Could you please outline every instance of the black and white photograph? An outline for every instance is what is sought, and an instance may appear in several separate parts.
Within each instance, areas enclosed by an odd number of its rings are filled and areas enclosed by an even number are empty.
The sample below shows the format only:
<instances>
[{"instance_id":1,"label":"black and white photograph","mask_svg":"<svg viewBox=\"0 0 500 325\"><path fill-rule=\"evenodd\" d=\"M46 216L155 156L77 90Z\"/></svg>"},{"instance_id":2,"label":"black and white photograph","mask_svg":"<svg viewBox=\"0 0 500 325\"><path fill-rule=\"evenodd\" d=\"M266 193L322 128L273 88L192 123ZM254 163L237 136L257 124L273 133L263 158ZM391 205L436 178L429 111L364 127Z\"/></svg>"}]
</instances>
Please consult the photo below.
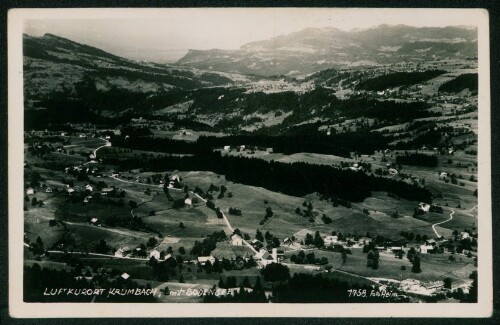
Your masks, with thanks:
<instances>
[{"instance_id":1,"label":"black and white photograph","mask_svg":"<svg viewBox=\"0 0 500 325\"><path fill-rule=\"evenodd\" d=\"M356 312L376 316L487 317L492 311L491 193L488 13L477 9L232 8L167 8L159 9L21 9L9 11L9 113L9 150L9 222L10 312L14 317L191 316L346 316Z\"/></svg>"}]
</instances>

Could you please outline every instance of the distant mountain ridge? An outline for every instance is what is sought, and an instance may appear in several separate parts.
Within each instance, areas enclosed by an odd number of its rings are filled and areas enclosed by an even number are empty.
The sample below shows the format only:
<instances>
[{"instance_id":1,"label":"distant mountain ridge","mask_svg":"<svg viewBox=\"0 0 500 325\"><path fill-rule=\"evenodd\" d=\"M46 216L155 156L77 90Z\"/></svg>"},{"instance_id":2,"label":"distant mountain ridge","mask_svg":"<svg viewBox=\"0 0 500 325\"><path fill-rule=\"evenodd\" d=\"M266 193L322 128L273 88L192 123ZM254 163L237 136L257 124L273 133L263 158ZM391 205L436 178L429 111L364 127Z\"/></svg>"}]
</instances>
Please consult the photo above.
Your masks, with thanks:
<instances>
[{"instance_id":1,"label":"distant mountain ridge","mask_svg":"<svg viewBox=\"0 0 500 325\"><path fill-rule=\"evenodd\" d=\"M212 70L259 75L263 76L304 74L330 68L361 66L369 66L406 61L423 61L431 59L442 59L452 57L466 57L477 56L477 29L463 26L435 27L414 27L403 25L390 26L385 24L365 30L343 31L333 27L317 28L309 28L286 35L282 35L271 39L253 42L245 44L236 50L190 50L177 64Z\"/></svg>"},{"instance_id":2,"label":"distant mountain ridge","mask_svg":"<svg viewBox=\"0 0 500 325\"><path fill-rule=\"evenodd\" d=\"M36 100L55 92L65 93L69 96L73 95L76 85L86 79L94 80L96 88L104 91L115 88L139 93L161 91L168 91L172 89L191 89L232 84L231 76L223 73L202 71L194 68L178 67L172 65L140 62L123 58L94 47L79 43L51 34L46 34L40 37L35 37L23 34L24 80L25 98Z\"/></svg>"}]
</instances>

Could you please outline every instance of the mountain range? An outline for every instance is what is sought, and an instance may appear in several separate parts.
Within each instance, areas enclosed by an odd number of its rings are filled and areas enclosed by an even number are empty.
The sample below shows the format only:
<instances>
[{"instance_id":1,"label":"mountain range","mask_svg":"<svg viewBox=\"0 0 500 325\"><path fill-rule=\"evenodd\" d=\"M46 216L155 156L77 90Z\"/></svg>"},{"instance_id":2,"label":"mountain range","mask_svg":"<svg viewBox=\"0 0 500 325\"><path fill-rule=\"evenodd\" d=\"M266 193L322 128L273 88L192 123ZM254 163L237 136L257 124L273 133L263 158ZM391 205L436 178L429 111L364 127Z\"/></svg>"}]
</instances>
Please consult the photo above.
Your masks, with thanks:
<instances>
[{"instance_id":1,"label":"mountain range","mask_svg":"<svg viewBox=\"0 0 500 325\"><path fill-rule=\"evenodd\" d=\"M148 112L155 114L193 114L199 119L206 118L213 124L232 119L229 124L243 126L242 114L291 112L298 109L300 102L311 103L299 118L292 120L297 123L310 118L312 108L318 105L318 98L308 100L310 94L301 99L301 93L312 90L314 85L342 87L385 73L386 67L374 72L376 66L393 63L415 63L450 59L473 58L477 57L477 30L468 27L420 28L400 25L396 26L381 25L367 30L344 31L333 28L308 28L301 31L267 40L248 43L237 50L227 50L191 51L174 64L161 64L131 60L51 34L36 37L25 35L23 39L25 110L50 108L53 118L62 119L61 112L67 112L73 120L78 110L83 118L90 111L101 117L104 113L113 115L131 111L141 114ZM325 108L317 107L316 114L320 114ZM250 116L247 125L258 118ZM347 71L337 70L344 67L352 67ZM331 89L325 98L330 98ZM325 93L319 90L316 95Z\"/></svg>"},{"instance_id":2,"label":"mountain range","mask_svg":"<svg viewBox=\"0 0 500 325\"><path fill-rule=\"evenodd\" d=\"M431 59L441 59L451 57L477 57L477 30L469 27L414 27L402 25L393 26L385 25L380 26L364 30L343 31L335 28L309 28L293 33L276 37L272 39L248 43L235 50L190 50L177 64L212 70L263 76L284 75L297 75L310 73L325 69L332 68L364 66L373 66L391 63L410 61L425 61Z\"/></svg>"}]
</instances>

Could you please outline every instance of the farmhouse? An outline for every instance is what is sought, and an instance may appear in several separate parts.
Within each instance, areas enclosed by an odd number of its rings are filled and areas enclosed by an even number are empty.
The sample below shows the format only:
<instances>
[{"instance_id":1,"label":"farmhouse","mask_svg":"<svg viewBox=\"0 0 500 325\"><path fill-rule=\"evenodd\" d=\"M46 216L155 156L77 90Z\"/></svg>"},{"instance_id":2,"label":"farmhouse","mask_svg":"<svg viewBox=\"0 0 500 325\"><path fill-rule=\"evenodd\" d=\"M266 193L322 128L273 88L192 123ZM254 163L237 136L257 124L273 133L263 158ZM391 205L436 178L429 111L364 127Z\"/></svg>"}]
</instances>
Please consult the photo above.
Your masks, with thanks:
<instances>
[{"instance_id":1,"label":"farmhouse","mask_svg":"<svg viewBox=\"0 0 500 325\"><path fill-rule=\"evenodd\" d=\"M131 251L131 250L128 246L124 246L126 247L120 248L116 251L114 255L117 257L124 257L128 255Z\"/></svg>"},{"instance_id":2,"label":"farmhouse","mask_svg":"<svg viewBox=\"0 0 500 325\"><path fill-rule=\"evenodd\" d=\"M448 177L448 173L444 172L441 172L439 175L440 180L441 179L444 179Z\"/></svg>"},{"instance_id":3,"label":"farmhouse","mask_svg":"<svg viewBox=\"0 0 500 325\"><path fill-rule=\"evenodd\" d=\"M145 254L143 253L143 249L140 247L136 247L134 251L134 254L138 256Z\"/></svg>"},{"instance_id":4,"label":"farmhouse","mask_svg":"<svg viewBox=\"0 0 500 325\"><path fill-rule=\"evenodd\" d=\"M73 188L68 188L67 191L68 194L71 195L75 192L75 189Z\"/></svg>"},{"instance_id":5,"label":"farmhouse","mask_svg":"<svg viewBox=\"0 0 500 325\"><path fill-rule=\"evenodd\" d=\"M333 245L333 244L338 242L338 236L326 236L324 239L324 244L329 246Z\"/></svg>"},{"instance_id":6,"label":"farmhouse","mask_svg":"<svg viewBox=\"0 0 500 325\"><path fill-rule=\"evenodd\" d=\"M93 217L95 218L93 218L90 220L90 224L96 226L100 226L98 227L102 226L101 223L101 221L97 218Z\"/></svg>"},{"instance_id":7,"label":"farmhouse","mask_svg":"<svg viewBox=\"0 0 500 325\"><path fill-rule=\"evenodd\" d=\"M277 263L277 255L273 257L267 250L263 249L262 249L257 253L255 255L255 260L256 258L259 262L259 264L263 267L267 266L269 264L273 263ZM273 258L275 258L276 256L276 259Z\"/></svg>"},{"instance_id":8,"label":"farmhouse","mask_svg":"<svg viewBox=\"0 0 500 325\"><path fill-rule=\"evenodd\" d=\"M150 252L149 256L150 258L153 257L158 261L160 260L160 255L161 255L159 251L155 249L154 250Z\"/></svg>"},{"instance_id":9,"label":"farmhouse","mask_svg":"<svg viewBox=\"0 0 500 325\"><path fill-rule=\"evenodd\" d=\"M372 238L366 237L361 237L360 239L359 237L358 244L361 245L367 245L372 242Z\"/></svg>"},{"instance_id":10,"label":"farmhouse","mask_svg":"<svg viewBox=\"0 0 500 325\"><path fill-rule=\"evenodd\" d=\"M85 186L85 190L87 190L91 192L93 191L93 187L89 184L88 184Z\"/></svg>"},{"instance_id":11,"label":"farmhouse","mask_svg":"<svg viewBox=\"0 0 500 325\"><path fill-rule=\"evenodd\" d=\"M439 281L434 281L422 284L426 289L431 290L435 290L440 289L444 287L444 281L441 281L437 280Z\"/></svg>"},{"instance_id":12,"label":"farmhouse","mask_svg":"<svg viewBox=\"0 0 500 325\"><path fill-rule=\"evenodd\" d=\"M434 252L434 246L430 245L421 245L419 249L421 251L419 252L423 254L427 254L429 253Z\"/></svg>"},{"instance_id":13,"label":"farmhouse","mask_svg":"<svg viewBox=\"0 0 500 325\"><path fill-rule=\"evenodd\" d=\"M128 273L124 272L121 276L123 279L127 280L130 276Z\"/></svg>"},{"instance_id":14,"label":"farmhouse","mask_svg":"<svg viewBox=\"0 0 500 325\"><path fill-rule=\"evenodd\" d=\"M273 248L272 253L273 260L274 260L278 263L280 263L284 258L284 251L282 250L278 250L277 248Z\"/></svg>"},{"instance_id":15,"label":"farmhouse","mask_svg":"<svg viewBox=\"0 0 500 325\"><path fill-rule=\"evenodd\" d=\"M292 245L293 243L293 242L290 237L286 237L283 239L283 243L286 245Z\"/></svg>"},{"instance_id":16,"label":"farmhouse","mask_svg":"<svg viewBox=\"0 0 500 325\"><path fill-rule=\"evenodd\" d=\"M92 198L92 196L88 195L90 196L86 196L83 201L85 203L91 202L90 201Z\"/></svg>"},{"instance_id":17,"label":"farmhouse","mask_svg":"<svg viewBox=\"0 0 500 325\"><path fill-rule=\"evenodd\" d=\"M436 240L432 239L429 239L425 241L426 245L428 245L435 246L436 244Z\"/></svg>"},{"instance_id":18,"label":"farmhouse","mask_svg":"<svg viewBox=\"0 0 500 325\"><path fill-rule=\"evenodd\" d=\"M397 175L398 173L398 171L396 169L392 168L390 168L389 171L390 174L393 175Z\"/></svg>"},{"instance_id":19,"label":"farmhouse","mask_svg":"<svg viewBox=\"0 0 500 325\"><path fill-rule=\"evenodd\" d=\"M237 234L233 234L231 237L231 244L234 246L239 246L243 245L243 239Z\"/></svg>"},{"instance_id":20,"label":"farmhouse","mask_svg":"<svg viewBox=\"0 0 500 325\"><path fill-rule=\"evenodd\" d=\"M261 249L259 248L263 247L263 245L259 240L255 239L253 239L250 243L256 250Z\"/></svg>"},{"instance_id":21,"label":"farmhouse","mask_svg":"<svg viewBox=\"0 0 500 325\"><path fill-rule=\"evenodd\" d=\"M106 195L114 190L112 189L114 188L103 188L101 191L101 195Z\"/></svg>"},{"instance_id":22,"label":"farmhouse","mask_svg":"<svg viewBox=\"0 0 500 325\"><path fill-rule=\"evenodd\" d=\"M190 207L192 207L192 199L190 198L186 198L184 201L185 206Z\"/></svg>"},{"instance_id":23,"label":"farmhouse","mask_svg":"<svg viewBox=\"0 0 500 325\"><path fill-rule=\"evenodd\" d=\"M429 212L430 208L430 205L426 203L421 202L420 204L419 202L419 209L424 212Z\"/></svg>"},{"instance_id":24,"label":"farmhouse","mask_svg":"<svg viewBox=\"0 0 500 325\"><path fill-rule=\"evenodd\" d=\"M210 262L210 264L214 264L215 262L215 258L212 256L201 256L197 258L198 263L202 266L206 265L207 262Z\"/></svg>"},{"instance_id":25,"label":"farmhouse","mask_svg":"<svg viewBox=\"0 0 500 325\"><path fill-rule=\"evenodd\" d=\"M50 187L46 187L45 189L45 193L52 193L53 191L54 190Z\"/></svg>"},{"instance_id":26,"label":"farmhouse","mask_svg":"<svg viewBox=\"0 0 500 325\"><path fill-rule=\"evenodd\" d=\"M27 195L32 195L36 192L35 191L34 189L30 187L30 188L27 189L26 192Z\"/></svg>"},{"instance_id":27,"label":"farmhouse","mask_svg":"<svg viewBox=\"0 0 500 325\"><path fill-rule=\"evenodd\" d=\"M225 145L227 146L224 146L224 150L226 151L230 151L231 147L229 145Z\"/></svg>"},{"instance_id":28,"label":"farmhouse","mask_svg":"<svg viewBox=\"0 0 500 325\"><path fill-rule=\"evenodd\" d=\"M461 232L460 236L462 240L463 239L468 239L470 240L471 238L469 232Z\"/></svg>"}]
</instances>

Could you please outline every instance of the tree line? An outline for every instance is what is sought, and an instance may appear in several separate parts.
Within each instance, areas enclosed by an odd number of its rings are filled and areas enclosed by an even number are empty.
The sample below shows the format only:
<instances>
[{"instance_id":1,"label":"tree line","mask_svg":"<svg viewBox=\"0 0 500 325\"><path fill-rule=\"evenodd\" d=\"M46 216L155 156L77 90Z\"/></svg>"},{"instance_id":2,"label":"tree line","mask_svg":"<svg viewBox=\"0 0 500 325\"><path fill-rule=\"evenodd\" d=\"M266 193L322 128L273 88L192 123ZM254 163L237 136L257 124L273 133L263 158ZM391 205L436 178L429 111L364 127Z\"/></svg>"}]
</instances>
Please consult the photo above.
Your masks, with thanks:
<instances>
[{"instance_id":1,"label":"tree line","mask_svg":"<svg viewBox=\"0 0 500 325\"><path fill-rule=\"evenodd\" d=\"M442 84L437 91L441 92L458 93L465 89L470 89L468 90L477 92L478 88L478 73L471 73L469 74L462 74L455 78Z\"/></svg>"},{"instance_id":2,"label":"tree line","mask_svg":"<svg viewBox=\"0 0 500 325\"><path fill-rule=\"evenodd\" d=\"M270 161L254 158L233 157L223 156L217 152L201 155L177 157L162 157L122 159L109 157L105 159L105 163L118 166L124 170L141 168L145 171L157 172L166 170L197 171L211 171L218 174L225 175L227 180L247 185L263 187L269 190L295 196L303 196L315 192L331 197L336 197L353 202L360 202L371 195L371 191L384 191L392 193L406 199L432 203L432 194L428 189L401 181L366 174L359 171L346 170L336 166L316 165L301 162L289 163Z\"/></svg>"},{"instance_id":3,"label":"tree line","mask_svg":"<svg viewBox=\"0 0 500 325\"><path fill-rule=\"evenodd\" d=\"M317 133L310 133L306 136L303 134L291 134L279 136L275 136L260 134L236 135L219 137L207 136L200 136L196 141L192 142L155 137L146 137L144 131L138 134L144 135L135 137L131 136L127 139L123 136L116 136L112 137L112 142L114 146L141 150L185 154L202 154L207 153L216 148L222 148L227 145L235 148L241 145L246 145L248 148L259 149L272 148L274 152L289 154L304 152L335 155L345 157L350 157L350 152L354 151L364 154L373 154L374 151L388 146L388 141L383 135L364 130L360 131L338 134L329 136Z\"/></svg>"},{"instance_id":4,"label":"tree line","mask_svg":"<svg viewBox=\"0 0 500 325\"><path fill-rule=\"evenodd\" d=\"M400 86L405 86L417 84L434 78L442 74L446 73L446 71L440 70L427 70L429 71L417 72L399 72L391 73L368 79L364 81L357 85L356 89L365 90L384 90L388 88L392 88Z\"/></svg>"}]
</instances>

